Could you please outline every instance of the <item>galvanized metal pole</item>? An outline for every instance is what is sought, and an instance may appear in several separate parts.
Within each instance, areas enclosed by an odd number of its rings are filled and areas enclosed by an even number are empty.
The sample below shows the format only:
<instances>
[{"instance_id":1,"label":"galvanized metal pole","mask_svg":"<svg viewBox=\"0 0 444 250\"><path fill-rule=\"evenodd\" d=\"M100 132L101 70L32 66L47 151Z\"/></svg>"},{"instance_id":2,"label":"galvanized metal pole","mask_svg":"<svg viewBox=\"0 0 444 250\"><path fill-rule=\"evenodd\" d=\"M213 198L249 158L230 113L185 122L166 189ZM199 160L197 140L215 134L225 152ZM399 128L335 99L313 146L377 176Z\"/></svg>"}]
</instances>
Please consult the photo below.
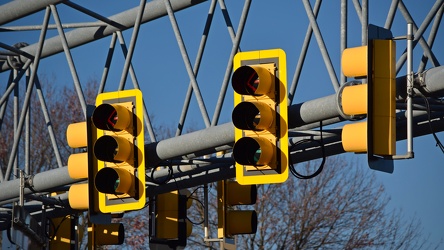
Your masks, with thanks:
<instances>
[{"instance_id":1,"label":"galvanized metal pole","mask_svg":"<svg viewBox=\"0 0 444 250\"><path fill-rule=\"evenodd\" d=\"M120 25L118 27L99 21L97 23L100 27L88 27L75 29L65 34L70 48L74 48L82 45L102 38L113 34L115 31L128 29L134 26L135 22L135 18L137 15L138 7L134 8L109 17L110 20ZM144 14L141 21L143 23L165 16L167 13L165 6L162 0L157 0L146 3ZM63 47L61 43L60 38L58 36L47 39L41 54L41 58L43 58L59 53L63 51ZM207 0L171 0L171 4L174 11L178 11L206 1ZM34 44L21 49L25 52L34 55L38 44ZM6 63L1 63L0 72L2 72L12 68ZM27 58L22 56L20 60L25 61L29 60ZM22 4L29 1L21 1ZM1 9L3 14L3 9Z\"/></svg>"},{"instance_id":2,"label":"galvanized metal pole","mask_svg":"<svg viewBox=\"0 0 444 250\"><path fill-rule=\"evenodd\" d=\"M13 21L42 10L46 8L46 6L53 4L57 4L66 1L64 0L41 0L37 1L21 0L14 0L16 1L11 1L5 4L0 6L1 11L0 20L0 25Z\"/></svg>"},{"instance_id":3,"label":"galvanized metal pole","mask_svg":"<svg viewBox=\"0 0 444 250\"><path fill-rule=\"evenodd\" d=\"M414 38L413 35L413 27L412 23L408 23L407 26L407 154L413 156L413 112L412 108L413 90L413 46L412 46Z\"/></svg>"}]
</instances>

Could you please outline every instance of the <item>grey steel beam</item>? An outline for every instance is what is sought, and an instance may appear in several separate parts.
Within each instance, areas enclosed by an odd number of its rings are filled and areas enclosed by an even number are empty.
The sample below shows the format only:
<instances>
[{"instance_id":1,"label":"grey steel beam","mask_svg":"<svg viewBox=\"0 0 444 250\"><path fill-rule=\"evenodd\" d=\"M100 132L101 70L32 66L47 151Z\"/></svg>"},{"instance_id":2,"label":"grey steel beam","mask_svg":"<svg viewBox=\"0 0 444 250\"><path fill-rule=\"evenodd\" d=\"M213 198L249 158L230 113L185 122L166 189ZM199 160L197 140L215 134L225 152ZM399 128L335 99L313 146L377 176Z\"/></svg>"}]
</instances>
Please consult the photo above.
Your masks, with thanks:
<instances>
[{"instance_id":1,"label":"grey steel beam","mask_svg":"<svg viewBox=\"0 0 444 250\"><path fill-rule=\"evenodd\" d=\"M441 79L444 79L444 66L434 67L423 72L417 73L414 77L413 82L414 80L414 91L415 95L423 95L429 97L440 97L444 96L444 81ZM406 87L407 89L406 80L406 76L402 76L397 78L397 82L396 97L398 101L405 100L406 98Z\"/></svg>"},{"instance_id":2,"label":"grey steel beam","mask_svg":"<svg viewBox=\"0 0 444 250\"><path fill-rule=\"evenodd\" d=\"M211 126L217 125L219 120L221 109L222 111L222 105L225 99L226 92L228 87L228 83L231 76L232 69L233 63L233 59L235 55L239 50L240 42L242 38L243 33L247 19L251 4L251 0L245 0L244 6L242 12L239 22L235 38L233 42L227 67L225 72L224 77L219 94L214 114L212 119Z\"/></svg>"},{"instance_id":3,"label":"grey steel beam","mask_svg":"<svg viewBox=\"0 0 444 250\"><path fill-rule=\"evenodd\" d=\"M163 161L167 160L185 158L192 158L224 150L230 149L234 141L234 128L231 122L156 142L145 145L146 167L153 168ZM300 127L308 123L313 123L333 117L339 117L339 111L328 106L333 106L336 95L332 95L300 104L293 105L289 108L290 128ZM65 167L36 174L33 179L34 190L43 191L74 183L79 181L70 178ZM427 73L423 78L423 83L436 92L428 92L429 95L440 93L444 90L444 83L441 79L444 71L441 67ZM320 158L322 154L318 143L313 141L313 145L306 144L301 152L292 153L292 158L294 163ZM195 175L201 178L211 180L230 175L229 163L223 162L224 167L211 167L211 176L209 168L201 168ZM325 138L325 156L343 153L340 135L336 135L330 131L326 131ZM17 198L19 193L19 180L0 182L0 201ZM414 137L431 133L427 116L420 112L415 112ZM431 125L434 132L444 131L444 112L433 112ZM398 136L397 140L405 140L403 118L397 125ZM196 179L192 176L182 176L172 182L176 182L187 177L187 182L197 184ZM319 107L314 104L324 103L325 112L321 112ZM303 138L291 139L292 144ZM397 82L398 86L406 83L401 80ZM26 189L25 194L32 193L30 189ZM167 190L172 187L165 187L158 190ZM309 116L316 113L321 115ZM298 119L294 117L301 117L304 119Z\"/></svg>"},{"instance_id":4,"label":"grey steel beam","mask_svg":"<svg viewBox=\"0 0 444 250\"><path fill-rule=\"evenodd\" d=\"M205 184L235 177L235 169L232 164L224 163L210 165L212 169L205 170L200 172L193 175L185 175L174 179L169 182L162 185L148 185L146 191L147 196L151 197L158 194L164 193L175 190L194 187Z\"/></svg>"},{"instance_id":5,"label":"grey steel beam","mask_svg":"<svg viewBox=\"0 0 444 250\"><path fill-rule=\"evenodd\" d=\"M303 144L298 147L294 147L290 154L290 164L295 164L307 161L335 155L345 153L341 141L340 129L326 130L322 132L322 137L324 149L320 146L321 135L320 137L320 131L308 131L298 133L298 136L291 139L290 145L294 145L305 139L311 139L311 141ZM189 188L223 179L235 177L235 171L233 163L222 163L210 165L210 170L202 168L200 172L193 168L194 174L188 174L182 171L178 168L173 170L172 176L177 175L181 177L173 178L167 183L160 185L147 185L147 195L152 196L163 193L182 188ZM416 137L426 135L431 133L431 129L435 132L440 132L444 130L444 112L434 113L430 122L424 122L428 120L426 112L415 112L414 135ZM406 126L403 119L397 126L397 141L406 139Z\"/></svg>"},{"instance_id":6,"label":"grey steel beam","mask_svg":"<svg viewBox=\"0 0 444 250\"><path fill-rule=\"evenodd\" d=\"M319 27L314 13L310 3L308 0L303 0L303 2L308 18L317 42L326 67L333 86L336 92L338 90L340 85L333 67L326 45Z\"/></svg>"},{"instance_id":7,"label":"grey steel beam","mask_svg":"<svg viewBox=\"0 0 444 250\"><path fill-rule=\"evenodd\" d=\"M308 24L307 30L298 60L297 64L293 78L290 88L288 96L289 96L289 104L291 105L294 99L295 93L298 85L302 70L306 57L313 32L313 28L311 24ZM321 0L317 0L314 7L313 12L314 17L317 18L320 8L322 2ZM347 13L343 14L347 16Z\"/></svg>"},{"instance_id":8,"label":"grey steel beam","mask_svg":"<svg viewBox=\"0 0 444 250\"><path fill-rule=\"evenodd\" d=\"M208 13L205 26L197 53L193 69L193 72L196 78L197 77L199 70L201 62L207 41L208 36L213 18L217 0L212 0ZM190 80L188 87L179 121L176 132L176 137L183 133L182 132L189 107L193 90L193 85Z\"/></svg>"},{"instance_id":9,"label":"grey steel beam","mask_svg":"<svg viewBox=\"0 0 444 250\"><path fill-rule=\"evenodd\" d=\"M37 1L21 0L14 0L16 1L11 1L5 4L0 6L0 13L2 13L0 16L0 25L13 21L42 10L46 8L46 6L60 3L66 0L41 0Z\"/></svg>"},{"instance_id":10,"label":"grey steel beam","mask_svg":"<svg viewBox=\"0 0 444 250\"><path fill-rule=\"evenodd\" d=\"M28 107L30 100L32 90L36 77L41 55L44 38L46 34L46 27L49 21L49 6L46 9L44 20L44 27L41 32L39 37L39 41L36 46L35 57L32 65L31 66L31 74L28 80L28 84L24 101L21 114L17 128L17 132L14 136L14 141L11 150L8 164L6 170L6 175L2 176L2 180L8 180L11 172L14 161L14 157L17 155L18 146L26 116L26 111Z\"/></svg>"},{"instance_id":11,"label":"grey steel beam","mask_svg":"<svg viewBox=\"0 0 444 250\"><path fill-rule=\"evenodd\" d=\"M156 167L161 161L178 157L185 156L190 158L208 153L211 153L219 151L221 147L228 145L229 147L234 141L234 128L231 122L220 125L211 127L201 130L175 137L145 145L145 161L146 167Z\"/></svg>"},{"instance_id":12,"label":"grey steel beam","mask_svg":"<svg viewBox=\"0 0 444 250\"><path fill-rule=\"evenodd\" d=\"M148 186L147 192L150 196L161 193L177 189L177 187L186 188L227 178L234 177L234 168L228 162L218 163L205 167L192 169L193 174L186 174L182 173L180 177L175 178L168 183L161 185L152 185ZM33 188L34 192L29 189L25 189L25 195L37 192L41 192L74 183L80 181L69 178L67 167L63 167L36 174L32 179ZM416 137L426 135L431 133L430 127L435 132L440 132L444 130L444 112L438 112L433 113L430 125L427 121L427 113L415 112L414 135ZM192 144L197 142L204 136L208 136L213 132L212 137L222 136L216 132L220 127L222 132L226 132L233 128L231 123L228 123L200 131L180 136L175 138L183 143L188 140L190 140L186 147L195 147L195 151L200 147ZM321 148L317 142L304 144L303 150L297 150L291 153L291 158L293 163L297 163L317 159L323 156ZM340 139L340 135L332 130L326 130L324 136L324 156L330 156L344 153ZM0 201L18 199L20 180L18 179L0 183ZM397 127L397 140L401 140L405 139L405 134L403 128L404 125L401 120ZM302 139L310 137L316 140L320 138L319 135L308 135L304 137L292 138L291 143L293 144ZM229 138L222 140L226 142L234 142L234 136L229 136ZM148 151L147 154L153 154L154 151ZM176 171L185 171L178 167ZM192 134L186 139L178 137L184 137ZM174 142L172 137L168 144ZM202 150L209 147L200 146ZM158 149L163 149L164 145L162 145ZM165 157L168 154L160 154ZM151 150L156 149L154 146ZM189 150L180 153L188 152ZM217 138L213 142L218 140Z\"/></svg>"},{"instance_id":13,"label":"grey steel beam","mask_svg":"<svg viewBox=\"0 0 444 250\"><path fill-rule=\"evenodd\" d=\"M28 188L25 188L25 195L48 190L58 187L67 185L80 181L70 178L69 176L67 167L60 168L54 169L39 173L35 175L29 179L32 189ZM19 196L20 186L20 179L13 179L15 180L5 181L0 183L0 201L8 200L20 197Z\"/></svg>"},{"instance_id":14,"label":"grey steel beam","mask_svg":"<svg viewBox=\"0 0 444 250\"><path fill-rule=\"evenodd\" d=\"M105 37L111 35L116 31L128 29L134 26L138 10L138 7L134 8L109 17L110 20L120 25L119 28L105 23L101 21L97 22L100 27L91 27L79 28L66 33L66 38L70 48L74 48L79 46ZM145 23L167 15L167 11L164 2L161 0L155 0L157 1L148 2L145 7L144 14L140 23ZM42 52L41 57L44 58L59 53L63 51L63 47L59 37L58 36L46 39ZM207 0L171 0L171 4L174 11L178 11L203 2ZM38 44L34 44L21 49L29 54L34 55ZM3 62L1 65L0 72L1 72L11 69L7 63ZM22 62L28 60L26 57L21 57Z\"/></svg>"},{"instance_id":15,"label":"grey steel beam","mask_svg":"<svg viewBox=\"0 0 444 250\"><path fill-rule=\"evenodd\" d=\"M216 126L160 141L155 143L147 144L145 148L146 156L145 160L147 167L154 167L162 161L182 156L185 158L191 158L219 151L223 147L232 145L234 141L234 128L231 122ZM342 121L339 107L338 95L334 94L329 96L324 97L291 106L288 109L288 128L291 129L326 120L331 120L337 122ZM419 91L426 89L429 90L423 94L428 96L441 94L444 95L444 82L441 80L444 75L444 67L438 67L420 76L415 76L416 82L421 80L422 86L418 85ZM402 77L397 80L397 100L402 101L406 82L405 78Z\"/></svg>"},{"instance_id":16,"label":"grey steel beam","mask_svg":"<svg viewBox=\"0 0 444 250\"><path fill-rule=\"evenodd\" d=\"M197 82L195 73L194 73L188 53L175 16L171 6L171 2L168 0L164 0L165 4L172 27L177 41L186 70L190 79L190 82L192 86L202 117L206 127L209 127L211 123L209 117L199 86L198 82Z\"/></svg>"}]
</instances>

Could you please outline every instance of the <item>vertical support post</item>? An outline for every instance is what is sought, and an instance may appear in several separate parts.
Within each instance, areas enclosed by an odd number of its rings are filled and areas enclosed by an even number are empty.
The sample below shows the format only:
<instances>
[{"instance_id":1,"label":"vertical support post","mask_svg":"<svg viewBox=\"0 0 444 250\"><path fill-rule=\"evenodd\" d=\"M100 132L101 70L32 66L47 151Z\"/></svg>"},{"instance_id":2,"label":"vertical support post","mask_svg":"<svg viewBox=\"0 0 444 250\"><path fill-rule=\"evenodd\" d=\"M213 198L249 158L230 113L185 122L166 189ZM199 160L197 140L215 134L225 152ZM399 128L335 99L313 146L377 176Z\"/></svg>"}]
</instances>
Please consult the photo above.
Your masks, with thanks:
<instances>
[{"instance_id":1,"label":"vertical support post","mask_svg":"<svg viewBox=\"0 0 444 250\"><path fill-rule=\"evenodd\" d=\"M20 207L22 207L24 206L24 194L25 182L25 178L23 170L19 170L20 186L19 204Z\"/></svg>"},{"instance_id":2,"label":"vertical support post","mask_svg":"<svg viewBox=\"0 0 444 250\"><path fill-rule=\"evenodd\" d=\"M413 157L413 126L412 122L413 116L412 106L413 90L413 73L412 69L413 65L413 24L408 22L407 27L407 154Z\"/></svg>"},{"instance_id":3,"label":"vertical support post","mask_svg":"<svg viewBox=\"0 0 444 250\"><path fill-rule=\"evenodd\" d=\"M209 233L210 235L209 228L208 211L208 184L205 184L204 187L204 238L205 240L209 238Z\"/></svg>"}]
</instances>

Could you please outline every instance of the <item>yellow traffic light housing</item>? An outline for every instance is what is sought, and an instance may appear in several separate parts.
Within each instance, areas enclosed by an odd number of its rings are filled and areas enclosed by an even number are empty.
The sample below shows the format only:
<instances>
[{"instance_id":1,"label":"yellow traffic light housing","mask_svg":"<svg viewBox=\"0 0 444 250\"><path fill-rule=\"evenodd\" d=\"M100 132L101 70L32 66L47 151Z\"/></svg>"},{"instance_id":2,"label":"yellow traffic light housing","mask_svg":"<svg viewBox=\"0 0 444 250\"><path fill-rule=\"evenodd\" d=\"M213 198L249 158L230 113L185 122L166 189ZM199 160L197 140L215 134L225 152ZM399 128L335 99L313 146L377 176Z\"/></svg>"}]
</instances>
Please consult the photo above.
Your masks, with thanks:
<instances>
[{"instance_id":1,"label":"yellow traffic light housing","mask_svg":"<svg viewBox=\"0 0 444 250\"><path fill-rule=\"evenodd\" d=\"M342 110L347 115L367 115L367 121L355 123L347 124L343 127L342 134L342 144L345 151L350 152L363 153L367 152L369 165L373 169L391 173L393 172L393 165L392 156L396 154L396 72L395 61L396 45L393 40L369 40L368 45L354 48L345 49L342 55L342 69L345 76L358 78L367 78L367 83L355 85L345 86L342 90Z\"/></svg>"},{"instance_id":2,"label":"yellow traffic light housing","mask_svg":"<svg viewBox=\"0 0 444 250\"><path fill-rule=\"evenodd\" d=\"M74 179L88 179L88 152L81 152L79 153L71 154L68 159L67 167L69 176ZM68 196L68 200L71 208L78 210L88 210L89 206L89 200L88 183L82 183L80 184L73 184L69 189ZM87 122L80 122L68 125L66 132L67 141L69 146L73 148L83 148L88 146L87 139Z\"/></svg>"},{"instance_id":3,"label":"yellow traffic light housing","mask_svg":"<svg viewBox=\"0 0 444 250\"><path fill-rule=\"evenodd\" d=\"M239 52L234 59L234 72L232 78L232 84L234 91L234 108L232 114L232 120L235 127L235 143L233 147L233 157L236 163L236 178L239 183L244 185L253 184L280 183L285 181L288 177L288 131L286 65L285 52L280 49Z\"/></svg>"},{"instance_id":4,"label":"yellow traffic light housing","mask_svg":"<svg viewBox=\"0 0 444 250\"><path fill-rule=\"evenodd\" d=\"M255 210L235 210L232 206L241 205L252 205L256 203L257 195L257 185L240 185L238 182L229 180L218 181L217 189L218 197L218 238L230 238L240 234L255 234L257 229L257 214Z\"/></svg>"},{"instance_id":5,"label":"yellow traffic light housing","mask_svg":"<svg viewBox=\"0 0 444 250\"><path fill-rule=\"evenodd\" d=\"M150 200L150 243L154 244L167 245L171 247L185 247L187 242L187 238L192 234L192 224L187 218L187 209L191 207L192 203L192 199L189 199L190 191L186 190L174 191L158 195Z\"/></svg>"},{"instance_id":6,"label":"yellow traffic light housing","mask_svg":"<svg viewBox=\"0 0 444 250\"><path fill-rule=\"evenodd\" d=\"M87 109L86 121L77 123L69 124L66 131L67 144L72 148L79 149L80 152L69 155L67 166L69 176L74 179L88 179L87 183L75 184L71 185L68 194L68 198L71 208L78 210L89 210L89 219L93 221L98 221L105 222L109 221L109 217L101 214L98 207L98 193L95 189L93 183L93 177L96 172L96 161L92 149L92 145L96 137L96 132L91 121L91 117L94 106L88 104Z\"/></svg>"},{"instance_id":7,"label":"yellow traffic light housing","mask_svg":"<svg viewBox=\"0 0 444 250\"><path fill-rule=\"evenodd\" d=\"M145 190L144 136L143 111L143 102L141 90L134 89L114 92L104 93L98 95L96 101L96 107L92 115L92 121L97 130L97 138L94 144L93 154L97 159L97 172L94 178L94 185L99 193L99 210L105 213L118 212L141 209L145 206L146 199Z\"/></svg>"},{"instance_id":8,"label":"yellow traffic light housing","mask_svg":"<svg viewBox=\"0 0 444 250\"><path fill-rule=\"evenodd\" d=\"M107 224L90 224L88 228L88 232L90 240L89 244L93 246L114 245L120 245L124 243L124 227L122 223L111 223Z\"/></svg>"},{"instance_id":9,"label":"yellow traffic light housing","mask_svg":"<svg viewBox=\"0 0 444 250\"><path fill-rule=\"evenodd\" d=\"M78 241L81 242L83 238L83 227L76 227L77 221L75 217L71 215L66 215L68 216L62 217L50 218L51 224L56 226L49 227L49 250L56 249L69 249L73 246L73 242L77 238Z\"/></svg>"}]
</instances>

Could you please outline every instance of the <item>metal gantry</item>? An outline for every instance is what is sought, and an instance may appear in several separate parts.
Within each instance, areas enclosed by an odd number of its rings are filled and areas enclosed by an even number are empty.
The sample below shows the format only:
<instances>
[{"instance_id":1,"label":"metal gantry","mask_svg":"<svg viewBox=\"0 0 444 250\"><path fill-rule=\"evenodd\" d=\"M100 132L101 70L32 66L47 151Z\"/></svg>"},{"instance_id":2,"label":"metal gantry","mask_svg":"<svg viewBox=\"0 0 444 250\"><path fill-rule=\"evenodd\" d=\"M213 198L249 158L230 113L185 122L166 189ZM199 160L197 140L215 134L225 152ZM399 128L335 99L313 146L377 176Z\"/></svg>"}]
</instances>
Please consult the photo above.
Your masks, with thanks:
<instances>
[{"instance_id":1,"label":"metal gantry","mask_svg":"<svg viewBox=\"0 0 444 250\"><path fill-rule=\"evenodd\" d=\"M182 107L177 100L172 99L171 104L180 108L175 137L159 140L156 135L154 119L149 119L162 107L144 106L145 125L149 136L146 145L146 158L147 176L153 178L148 182L147 195L151 196L180 188L190 187L234 177L235 173L232 160L229 152L234 141L233 126L231 122L220 124L223 107L232 108L232 98L227 98L234 55L244 47L253 47L242 43L247 28L258 29L253 22L247 22L258 14L272 16L278 13L258 13L251 10L257 3L247 0L241 5L237 1L211 0L157 0L148 2L141 0L138 6L128 9L128 4L111 16L103 16L99 7L93 9L71 1L59 1L49 0L37 1L15 0L0 6L0 48L0 73L3 92L0 99L0 136L10 132L3 126L8 112L12 112L14 130L13 140L7 142L7 161L0 164L0 203L5 207L3 218L10 218L11 202L19 201L21 190L27 199L34 200L30 204L43 203L49 205L66 206L66 194L55 199L46 197L48 191L61 190L76 181L69 177L60 152L61 146L53 127L53 120L42 90L44 86L38 77L40 61L60 53L64 54L81 109L85 115L87 103L79 75L79 65L84 60L97 60L97 64L105 61L97 93L102 93L111 83L111 67L115 54L117 40L125 57L116 90L135 88L145 91L158 91L160 96L172 91L157 86L141 84L137 76L136 57L143 46L139 42L142 28L147 22L156 26L156 19L167 18L171 25L188 79L181 79L187 86ZM430 134L430 127L436 132L444 130L442 98L444 70L440 65L443 55L434 53L435 40L439 40L440 28L444 5L442 0L436 0L422 20L415 19L412 15L416 8L415 3L408 5L401 0L393 0L388 9L383 10L372 7L373 1L343 0L339 3L339 40L338 47L329 46L335 39L331 34L336 32L323 28L319 20L322 16L321 7L327 4L319 0L313 1L304 0L279 3L283 5L295 2L304 8L306 16L297 17L308 23L296 63L288 95L290 105L288 125L291 145L308 138L314 140L290 151L292 162L296 163L343 153L340 135L340 124L349 118L340 111L337 91L347 80L341 73L338 63L331 55L338 54L346 48L351 40L359 38L361 44L367 43L367 29L372 11L386 12L384 28L392 30L396 15L402 14L401 23L413 25L413 49L419 57L415 57L418 66L413 79L415 94L428 97L432 112L428 110L421 98L414 99L413 126L414 136ZM33 90L37 93L49 138L56 161L46 172L31 173L30 161L32 116L42 114L31 114L29 107ZM219 90L215 104L207 96L202 87L207 83L200 82L198 75L206 74L201 67L209 46L213 33L227 33L229 37L225 68L221 67L216 70L224 72L218 81L212 80L212 90ZM310 48L318 49L323 61L317 63L325 66L332 90L329 95L296 104L296 89L309 84L302 74L309 70L306 66ZM407 58L407 49L397 56L397 75L398 140L405 139L406 79L405 65ZM181 18L192 9L205 20L204 29L197 39L197 49L192 50L185 40L184 28L192 16ZM76 47L86 47L102 39L109 41L109 46L103 48L107 58L96 58L89 56L73 59L72 52ZM184 132L187 116L193 109L192 100L197 103L198 112L203 122L203 129L188 133ZM66 9L70 10L90 21L67 23L61 22ZM39 32L38 42L28 45L26 41L14 42L28 31ZM20 21L34 16L43 12L43 22L25 26ZM20 180L14 178L21 169L29 176L24 189L20 190ZM228 31L212 29L219 11L222 22ZM169 177L175 179L162 185L156 184L155 179ZM222 151L227 152L225 157L201 157ZM10 220L4 219L0 224L2 230L9 228ZM351 24L351 16L357 16L360 25ZM50 30L58 30L54 37L46 37ZM323 126L331 126L321 132L318 128L321 122ZM316 140L322 136L324 151ZM167 169L156 170L156 166L174 166ZM211 119L208 111L210 107L214 108ZM395 33L401 36L406 34L406 28L400 33ZM25 88L19 87L21 82L26 82ZM288 32L304 33L300 29ZM161 78L148 80L161 82ZM25 145L22 153L19 145ZM125 37L130 37L129 43L125 41ZM130 80L132 87L126 85Z\"/></svg>"}]
</instances>

